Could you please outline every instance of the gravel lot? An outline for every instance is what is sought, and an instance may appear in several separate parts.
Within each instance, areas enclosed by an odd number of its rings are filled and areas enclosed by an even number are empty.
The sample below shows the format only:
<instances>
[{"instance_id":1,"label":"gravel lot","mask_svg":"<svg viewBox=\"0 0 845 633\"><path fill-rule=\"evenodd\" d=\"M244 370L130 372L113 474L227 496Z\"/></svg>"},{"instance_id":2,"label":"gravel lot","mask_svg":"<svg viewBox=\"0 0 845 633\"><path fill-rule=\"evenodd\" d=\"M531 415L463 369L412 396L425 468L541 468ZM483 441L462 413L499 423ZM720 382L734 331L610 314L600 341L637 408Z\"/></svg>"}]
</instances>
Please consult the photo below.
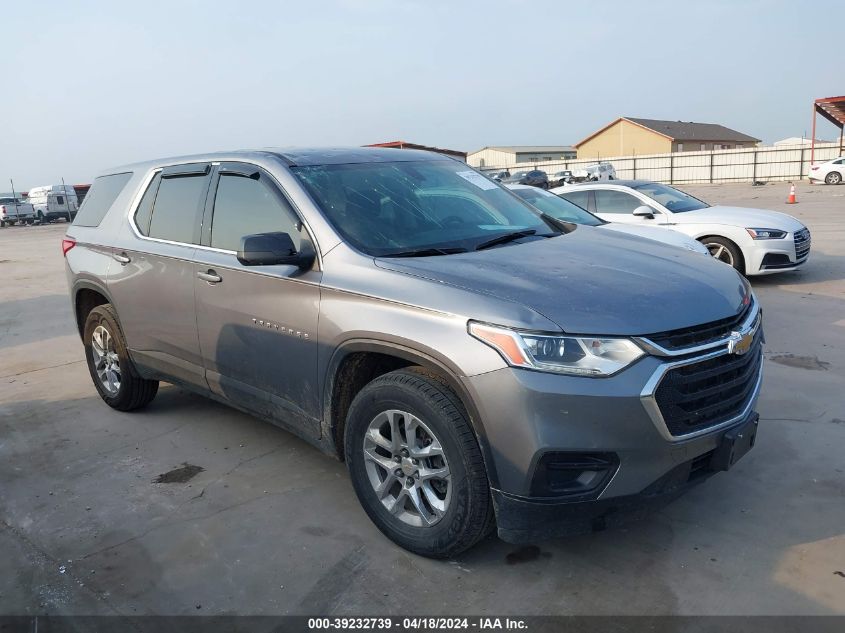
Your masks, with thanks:
<instances>
[{"instance_id":1,"label":"gravel lot","mask_svg":"<svg viewBox=\"0 0 845 633\"><path fill-rule=\"evenodd\" d=\"M658 514L626 529L516 548L492 538L454 561L436 562L408 554L384 538L368 520L354 496L345 467L287 433L215 403L166 385L148 410L133 414L116 413L102 403L91 384L71 315L59 244L65 225L0 229L0 613L7 614L816 614L845 614L845 279L845 187L798 185L798 205L785 206L788 184L759 186L738 185L682 187L709 201L783 210L800 218L813 232L813 254L804 270L752 281L765 311L767 342L759 443L731 472L717 475ZM153 483L155 478L187 463L204 469L185 482Z\"/></svg>"}]
</instances>

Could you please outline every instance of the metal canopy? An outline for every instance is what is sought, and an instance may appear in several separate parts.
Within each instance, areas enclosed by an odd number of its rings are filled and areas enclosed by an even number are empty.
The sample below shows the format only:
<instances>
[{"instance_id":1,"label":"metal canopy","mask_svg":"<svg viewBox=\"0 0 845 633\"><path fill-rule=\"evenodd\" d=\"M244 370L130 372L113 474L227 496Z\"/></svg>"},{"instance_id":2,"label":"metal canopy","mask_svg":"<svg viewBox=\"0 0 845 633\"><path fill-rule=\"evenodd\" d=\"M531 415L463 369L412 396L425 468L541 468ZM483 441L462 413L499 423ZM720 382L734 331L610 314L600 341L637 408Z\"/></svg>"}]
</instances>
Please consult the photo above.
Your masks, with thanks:
<instances>
[{"instance_id":1,"label":"metal canopy","mask_svg":"<svg viewBox=\"0 0 845 633\"><path fill-rule=\"evenodd\" d=\"M814 160L814 151L816 131L816 119L818 114L840 129L840 137L839 142L840 156L843 152L843 134L845 134L845 96L834 97L820 98L815 100L813 106L813 119L811 143L811 154L810 163L813 164Z\"/></svg>"}]
</instances>

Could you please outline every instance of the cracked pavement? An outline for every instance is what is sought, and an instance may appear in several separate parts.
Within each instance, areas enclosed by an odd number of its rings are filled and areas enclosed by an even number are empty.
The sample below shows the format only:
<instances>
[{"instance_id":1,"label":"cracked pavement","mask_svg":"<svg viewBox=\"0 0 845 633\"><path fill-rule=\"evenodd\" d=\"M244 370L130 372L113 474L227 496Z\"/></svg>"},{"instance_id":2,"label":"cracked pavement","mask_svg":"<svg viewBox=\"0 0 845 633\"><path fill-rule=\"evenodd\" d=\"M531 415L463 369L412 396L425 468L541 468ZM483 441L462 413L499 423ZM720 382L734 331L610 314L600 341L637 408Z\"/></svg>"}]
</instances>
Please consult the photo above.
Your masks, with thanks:
<instances>
[{"instance_id":1,"label":"cracked pavement","mask_svg":"<svg viewBox=\"0 0 845 633\"><path fill-rule=\"evenodd\" d=\"M69 307L59 244L65 226L0 229L0 487L0 614L454 614L845 614L845 494L845 397L845 187L799 186L799 205L785 206L786 183L756 187L745 185L683 187L705 200L776 209L798 216L813 231L813 255L802 272L752 280L765 312L766 356L758 445L730 472L719 474L652 517L625 529L516 547L491 538L455 561L433 561L413 556L386 540L358 506L344 466L288 433L219 404L165 385L148 410L130 415L113 411L101 402L90 381ZM204 469L182 483L152 483L155 478L187 463Z\"/></svg>"}]
</instances>

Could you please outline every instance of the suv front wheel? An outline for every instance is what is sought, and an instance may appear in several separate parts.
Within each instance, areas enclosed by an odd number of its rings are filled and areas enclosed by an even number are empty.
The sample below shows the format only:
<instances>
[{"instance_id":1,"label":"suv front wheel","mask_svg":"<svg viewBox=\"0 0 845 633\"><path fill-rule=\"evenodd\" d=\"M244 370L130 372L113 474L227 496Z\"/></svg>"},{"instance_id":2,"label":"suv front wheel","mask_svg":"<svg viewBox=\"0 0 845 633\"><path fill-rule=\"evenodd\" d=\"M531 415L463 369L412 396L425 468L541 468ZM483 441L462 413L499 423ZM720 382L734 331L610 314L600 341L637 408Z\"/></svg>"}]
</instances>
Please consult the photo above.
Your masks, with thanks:
<instances>
[{"instance_id":1,"label":"suv front wheel","mask_svg":"<svg viewBox=\"0 0 845 633\"><path fill-rule=\"evenodd\" d=\"M442 558L453 556L472 546L488 534L493 525L493 511L488 482L479 445L460 401L451 389L433 376L416 369L403 369L383 375L365 386L354 399L348 414L345 436L345 455L355 492L369 517L384 534L404 548L424 556Z\"/></svg>"},{"instance_id":2,"label":"suv front wheel","mask_svg":"<svg viewBox=\"0 0 845 633\"><path fill-rule=\"evenodd\" d=\"M146 406L155 397L159 385L159 381L142 379L137 373L128 355L126 343L115 312L110 303L93 308L86 318L84 333L84 341L86 359L91 377L98 392L104 401L111 407L121 411L129 411Z\"/></svg>"}]
</instances>

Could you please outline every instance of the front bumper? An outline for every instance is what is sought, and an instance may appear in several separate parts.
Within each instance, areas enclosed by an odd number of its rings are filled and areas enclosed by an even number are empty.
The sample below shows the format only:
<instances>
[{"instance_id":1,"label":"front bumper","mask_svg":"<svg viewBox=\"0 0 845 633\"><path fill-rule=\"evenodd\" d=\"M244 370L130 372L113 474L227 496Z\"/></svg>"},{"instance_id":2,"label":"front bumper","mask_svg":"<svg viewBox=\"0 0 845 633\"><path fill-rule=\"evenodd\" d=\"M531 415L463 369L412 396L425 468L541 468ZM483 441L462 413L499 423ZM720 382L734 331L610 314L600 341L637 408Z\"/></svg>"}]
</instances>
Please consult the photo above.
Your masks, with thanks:
<instances>
[{"instance_id":1,"label":"front bumper","mask_svg":"<svg viewBox=\"0 0 845 633\"><path fill-rule=\"evenodd\" d=\"M497 517L498 535L502 540L512 543L523 543L555 537L571 536L599 531L620 526L646 517L651 513L663 507L691 488L705 480L720 470L714 466L717 451L710 451L676 466L638 493L624 496L571 503L533 500L510 495L494 488L492 495ZM738 425L750 422L756 423L757 413L752 413Z\"/></svg>"},{"instance_id":2,"label":"front bumper","mask_svg":"<svg viewBox=\"0 0 845 633\"><path fill-rule=\"evenodd\" d=\"M796 245L794 234L790 232L785 239L777 240L761 240L754 242L753 251L745 253L746 259L746 273L750 275L764 275L797 270L809 260L811 245L810 237L800 247Z\"/></svg>"},{"instance_id":3,"label":"front bumper","mask_svg":"<svg viewBox=\"0 0 845 633\"><path fill-rule=\"evenodd\" d=\"M623 372L608 378L596 379L507 368L464 379L479 412L500 538L517 543L533 538L588 532L634 518L668 501L712 473L707 464L727 432L757 415L753 410L759 391L759 380L740 417L687 436L675 437L669 434L645 395L672 360L648 355ZM551 453L581 456L610 456L615 469L591 495L554 494L538 497L536 480L544 455Z\"/></svg>"}]
</instances>

